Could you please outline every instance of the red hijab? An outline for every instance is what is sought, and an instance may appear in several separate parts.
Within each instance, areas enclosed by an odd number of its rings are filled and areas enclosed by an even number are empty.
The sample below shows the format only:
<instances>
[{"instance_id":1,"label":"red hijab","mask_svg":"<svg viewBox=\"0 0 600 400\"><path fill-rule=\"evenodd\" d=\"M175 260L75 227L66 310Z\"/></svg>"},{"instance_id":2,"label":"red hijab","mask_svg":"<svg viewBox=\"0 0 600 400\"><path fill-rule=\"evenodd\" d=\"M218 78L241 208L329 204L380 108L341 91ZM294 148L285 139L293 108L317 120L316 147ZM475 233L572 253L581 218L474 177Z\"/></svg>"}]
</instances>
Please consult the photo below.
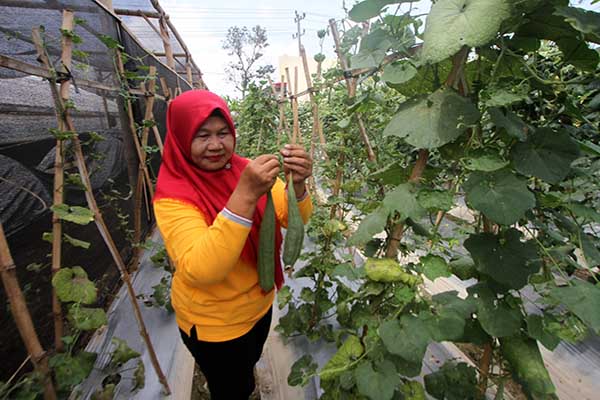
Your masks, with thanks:
<instances>
[{"instance_id":1,"label":"red hijab","mask_svg":"<svg viewBox=\"0 0 600 400\"><path fill-rule=\"evenodd\" d=\"M197 207L204 215L208 225L212 224L217 215L225 206L238 183L241 174L249 161L234 153L229 161L230 167L215 171L204 171L194 164L191 157L191 146L193 138L201 126L212 113L218 110L228 125L235 139L235 127L226 102L214 93L204 90L190 90L176 97L170 104L167 111L167 135L155 193L154 201L165 198L176 199ZM256 266L259 240L259 230L266 203L266 196L262 196L259 200L253 216L252 228L241 254L242 259ZM282 239L278 223L277 222L275 250L275 282L278 289L283 284L283 276L280 259L280 250Z\"/></svg>"}]
</instances>

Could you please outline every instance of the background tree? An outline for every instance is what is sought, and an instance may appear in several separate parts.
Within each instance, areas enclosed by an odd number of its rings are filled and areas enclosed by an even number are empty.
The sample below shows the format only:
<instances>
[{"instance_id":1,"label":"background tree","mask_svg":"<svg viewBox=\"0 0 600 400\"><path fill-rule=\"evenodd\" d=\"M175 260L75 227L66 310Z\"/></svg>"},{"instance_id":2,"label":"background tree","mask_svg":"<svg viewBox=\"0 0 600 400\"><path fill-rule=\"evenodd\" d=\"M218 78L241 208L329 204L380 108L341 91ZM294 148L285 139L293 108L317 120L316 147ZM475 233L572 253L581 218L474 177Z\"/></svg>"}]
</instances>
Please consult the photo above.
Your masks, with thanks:
<instances>
[{"instance_id":1,"label":"background tree","mask_svg":"<svg viewBox=\"0 0 600 400\"><path fill-rule=\"evenodd\" d=\"M228 50L228 55L233 56L234 60L229 63L226 69L229 79L242 94L242 98L245 97L249 84L253 79L263 77L270 73L274 72L273 65L268 65L258 66L257 62L263 55L262 51L268 46L266 30L259 25L257 25L249 29L246 26L242 27L234 26L229 28L226 38L223 43L223 49Z\"/></svg>"}]
</instances>

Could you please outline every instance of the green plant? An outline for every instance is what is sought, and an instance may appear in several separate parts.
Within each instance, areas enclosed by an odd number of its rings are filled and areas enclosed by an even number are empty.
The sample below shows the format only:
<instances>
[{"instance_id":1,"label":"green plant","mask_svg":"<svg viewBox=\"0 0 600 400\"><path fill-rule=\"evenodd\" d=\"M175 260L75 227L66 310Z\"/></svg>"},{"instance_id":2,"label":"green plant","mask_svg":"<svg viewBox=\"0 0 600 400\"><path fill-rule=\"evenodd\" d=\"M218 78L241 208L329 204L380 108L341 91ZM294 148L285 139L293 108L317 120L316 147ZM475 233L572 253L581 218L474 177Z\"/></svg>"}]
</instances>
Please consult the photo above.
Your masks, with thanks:
<instances>
[{"instance_id":1,"label":"green plant","mask_svg":"<svg viewBox=\"0 0 600 400\"><path fill-rule=\"evenodd\" d=\"M561 340L580 341L588 330L599 332L600 324L593 306L600 301L597 267L600 263L597 232L600 153L598 143L598 90L596 86L599 55L590 45L600 41L583 23L583 11L552 0L511 3L500 0L465 3L455 20L449 13L453 2L438 0L433 6L422 34L423 46L414 44L420 25L416 16L399 13L400 7L383 8L390 2L365 0L350 10L350 17L359 23L379 15L367 33L352 27L341 39L343 55L353 68L368 69L359 80L356 97L348 100L345 88L332 84L341 74L339 70L327 71L318 98L331 161L317 166L321 187L332 190L324 210L314 215L307 232L318 248L305 256L307 263L293 275L315 281L297 293L284 289L278 296L280 307L289 307L276 330L286 335L304 334L310 339L326 338L339 344L337 354L320 370L308 354L296 361L289 376L289 384L304 384L316 374L321 377L322 398L424 398L423 387L411 379L419 374L428 343L449 341L479 346L480 357L478 372L462 364L448 364L425 379L427 393L437 398L480 398L491 383L502 392L511 373L528 397L555 398L555 388L540 360L537 341L552 351ZM421 282L425 278L432 280L452 275L476 281L463 299L454 291L425 296ZM351 117L355 112L363 115L377 154L377 163L368 162ZM526 286L536 291L538 315L527 312L519 290ZM354 254L355 247L371 258L357 265ZM447 214L463 202L461 218ZM515 357L517 347L531 356ZM385 57L392 55L400 60L390 64ZM441 228L446 217L450 228ZM404 262L395 261L399 252Z\"/></svg>"}]
</instances>

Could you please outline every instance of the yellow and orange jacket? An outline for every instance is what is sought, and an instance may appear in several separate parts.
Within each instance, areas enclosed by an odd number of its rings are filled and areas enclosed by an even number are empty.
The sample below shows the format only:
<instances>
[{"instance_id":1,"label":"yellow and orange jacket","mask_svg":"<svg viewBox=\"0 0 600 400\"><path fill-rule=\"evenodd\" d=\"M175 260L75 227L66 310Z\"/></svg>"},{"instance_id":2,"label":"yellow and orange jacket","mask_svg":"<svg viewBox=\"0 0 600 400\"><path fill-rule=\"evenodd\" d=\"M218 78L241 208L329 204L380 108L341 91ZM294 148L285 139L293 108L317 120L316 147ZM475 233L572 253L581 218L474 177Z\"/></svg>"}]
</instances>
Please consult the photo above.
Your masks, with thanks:
<instances>
[{"instance_id":1,"label":"yellow and orange jacket","mask_svg":"<svg viewBox=\"0 0 600 400\"><path fill-rule=\"evenodd\" d=\"M268 312L274 300L274 290L265 294L259 286L256 264L241 260L240 255L251 229L251 221L234 214L225 209L219 213L211 225L207 224L204 214L195 206L175 199L163 198L154 202L154 209L158 227L161 233L168 253L175 265L175 271L172 282L171 299L178 326L189 335L192 327L196 326L198 338L203 341L218 342L230 340L241 336L248 332L260 318ZM278 179L272 189L276 216L283 227L287 227L287 193L284 182ZM312 213L312 203L310 195L298 202L300 213L305 224Z\"/></svg>"}]
</instances>

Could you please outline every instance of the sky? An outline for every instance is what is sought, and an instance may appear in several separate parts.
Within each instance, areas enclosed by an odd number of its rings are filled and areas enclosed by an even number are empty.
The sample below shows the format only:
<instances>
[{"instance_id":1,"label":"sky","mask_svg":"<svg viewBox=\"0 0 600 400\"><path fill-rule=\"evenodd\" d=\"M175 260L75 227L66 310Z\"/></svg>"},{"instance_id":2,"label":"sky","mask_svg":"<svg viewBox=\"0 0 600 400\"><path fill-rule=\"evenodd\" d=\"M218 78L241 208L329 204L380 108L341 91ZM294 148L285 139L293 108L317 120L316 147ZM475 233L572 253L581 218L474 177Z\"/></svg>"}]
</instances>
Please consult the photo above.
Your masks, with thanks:
<instances>
[{"instance_id":1,"label":"sky","mask_svg":"<svg viewBox=\"0 0 600 400\"><path fill-rule=\"evenodd\" d=\"M259 65L270 64L277 68L279 56L284 54L298 56L298 41L291 36L298 30L294 21L295 11L306 14L300 24L305 33L301 38L309 58L319 52L319 41L316 32L321 29L327 29L329 18L342 19L345 15L344 4L349 10L357 0L257 0L253 1L235 0L159 0L186 43L196 63L203 72L205 81L211 90L221 95L239 96L233 85L226 79L225 68L227 63L234 60L222 47L228 28L232 26L244 26L251 27L258 24L266 28L269 46L265 50ZM413 12L418 13L427 13L431 6L430 0L421 0L413 4ZM322 52L329 58L335 58L331 36L326 37ZM591 5L591 0L575 0L571 3L577 6L600 11L600 4ZM115 0L114 3L127 3L127 8L135 8L135 2L149 2L145 0ZM409 5L404 3L402 10L408 10Z\"/></svg>"},{"instance_id":2,"label":"sky","mask_svg":"<svg viewBox=\"0 0 600 400\"><path fill-rule=\"evenodd\" d=\"M259 64L270 64L277 68L279 55L298 55L298 41L291 36L298 30L294 20L296 11L301 14L305 13L305 17L301 22L301 27L305 33L301 38L307 52L308 57L312 58L320 50L317 30L326 29L330 18L340 19L345 16L344 0L260 0L251 2L239 0L217 1L212 0L199 2L190 0L161 0L161 4L185 41L196 63L202 71L208 87L221 95L239 96L234 87L226 78L225 69L228 62L233 60L222 47L228 28L232 26L244 26L251 27L258 24L267 29L268 45ZM324 53L329 58L335 58L332 36L327 36L323 46ZM423 7L427 10L430 6L430 1L421 1ZM346 0L349 9L355 0Z\"/></svg>"}]
</instances>

